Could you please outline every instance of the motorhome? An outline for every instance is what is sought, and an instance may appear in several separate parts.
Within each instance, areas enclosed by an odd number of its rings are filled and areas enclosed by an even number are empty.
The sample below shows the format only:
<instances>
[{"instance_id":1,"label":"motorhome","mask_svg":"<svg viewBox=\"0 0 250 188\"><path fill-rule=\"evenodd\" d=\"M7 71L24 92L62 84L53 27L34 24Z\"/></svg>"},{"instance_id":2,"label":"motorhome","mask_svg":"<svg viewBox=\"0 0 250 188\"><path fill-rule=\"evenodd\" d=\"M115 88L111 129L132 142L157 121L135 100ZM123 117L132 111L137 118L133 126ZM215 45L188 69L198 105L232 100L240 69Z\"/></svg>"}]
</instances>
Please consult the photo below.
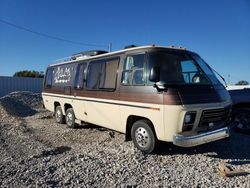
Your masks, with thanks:
<instances>
[{"instance_id":1,"label":"motorhome","mask_svg":"<svg viewBox=\"0 0 250 188\"><path fill-rule=\"evenodd\" d=\"M153 152L156 148L159 141L173 142L176 146L187 147L194 146L229 137L229 131L227 127L227 122L231 108L231 98L224 86L220 83L213 71L210 67L198 54L182 48L172 46L168 47L151 45L147 46L131 46L119 51L107 52L98 50L82 52L56 62L48 66L44 81L44 88L42 94L45 108L53 112L57 123L65 123L70 127L74 127L80 124L87 123L94 124L114 130L125 134L125 140L133 140L135 146L144 152L149 153Z\"/></svg>"}]
</instances>

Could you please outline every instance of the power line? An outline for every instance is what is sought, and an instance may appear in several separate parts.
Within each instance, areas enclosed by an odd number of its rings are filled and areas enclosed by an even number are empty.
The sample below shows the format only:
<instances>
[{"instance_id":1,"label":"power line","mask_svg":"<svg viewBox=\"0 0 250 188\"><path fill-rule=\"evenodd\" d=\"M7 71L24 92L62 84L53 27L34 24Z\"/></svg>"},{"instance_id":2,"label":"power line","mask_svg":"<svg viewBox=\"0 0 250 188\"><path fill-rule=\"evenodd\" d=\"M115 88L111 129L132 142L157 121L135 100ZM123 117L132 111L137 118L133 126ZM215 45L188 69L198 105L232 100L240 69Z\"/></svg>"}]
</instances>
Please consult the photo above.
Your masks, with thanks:
<instances>
[{"instance_id":1,"label":"power line","mask_svg":"<svg viewBox=\"0 0 250 188\"><path fill-rule=\"evenodd\" d=\"M43 33L31 30L31 29L18 25L14 24L4 20L0 19L0 22L5 24L16 28L27 32L33 33L33 34L45 37L56 40L66 42L73 44L88 46L97 47L103 47L108 48L108 45L104 45L94 44L84 43L70 40L61 38Z\"/></svg>"}]
</instances>

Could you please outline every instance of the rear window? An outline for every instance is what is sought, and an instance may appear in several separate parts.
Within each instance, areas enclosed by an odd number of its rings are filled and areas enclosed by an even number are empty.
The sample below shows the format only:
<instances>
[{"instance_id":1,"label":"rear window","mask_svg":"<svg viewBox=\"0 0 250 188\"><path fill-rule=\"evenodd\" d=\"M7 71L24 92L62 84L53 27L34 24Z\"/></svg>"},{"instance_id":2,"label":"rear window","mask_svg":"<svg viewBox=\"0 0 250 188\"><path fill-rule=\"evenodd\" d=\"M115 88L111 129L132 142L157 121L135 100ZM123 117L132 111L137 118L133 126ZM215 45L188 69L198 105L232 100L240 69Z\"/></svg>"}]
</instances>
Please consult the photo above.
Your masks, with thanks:
<instances>
[{"instance_id":1,"label":"rear window","mask_svg":"<svg viewBox=\"0 0 250 188\"><path fill-rule=\"evenodd\" d=\"M45 84L46 89L47 88L51 88L52 87L53 75L53 68L51 68L47 69Z\"/></svg>"},{"instance_id":2,"label":"rear window","mask_svg":"<svg viewBox=\"0 0 250 188\"><path fill-rule=\"evenodd\" d=\"M72 86L74 81L76 66L75 64L65 64L67 65L62 65L54 67L53 76L53 86L65 87L66 86Z\"/></svg>"}]
</instances>

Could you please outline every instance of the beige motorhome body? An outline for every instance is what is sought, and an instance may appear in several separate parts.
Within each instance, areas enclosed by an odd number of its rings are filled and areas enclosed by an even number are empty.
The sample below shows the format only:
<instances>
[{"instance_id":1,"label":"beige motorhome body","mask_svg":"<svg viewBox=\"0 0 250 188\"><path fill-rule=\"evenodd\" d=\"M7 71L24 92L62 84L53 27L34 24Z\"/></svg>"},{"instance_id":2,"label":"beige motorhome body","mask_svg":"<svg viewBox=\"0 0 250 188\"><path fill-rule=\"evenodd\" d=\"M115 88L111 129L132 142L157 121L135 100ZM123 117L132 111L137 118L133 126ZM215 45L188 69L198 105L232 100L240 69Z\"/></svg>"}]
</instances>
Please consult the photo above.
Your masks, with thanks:
<instances>
[{"instance_id":1,"label":"beige motorhome body","mask_svg":"<svg viewBox=\"0 0 250 188\"><path fill-rule=\"evenodd\" d=\"M127 138L132 138L138 148L146 152L152 152L156 145L157 140L172 142L177 145L185 147L193 146L228 137L229 135L226 125L227 118L231 107L231 100L225 88L210 75L206 76L205 65L201 63L197 54L181 49L150 46L144 46L142 47L135 47L111 53L96 53L91 57L91 53L74 56L66 60L66 62L54 64L48 67L42 95L44 102L45 108L55 113L58 122L63 122L62 120L66 115L66 123L70 125L75 125L75 122L88 122L112 129L126 134ZM150 77L155 66L159 68L159 79L155 85ZM153 141L154 146L150 145ZM162 60L162 64L158 63Z\"/></svg>"}]
</instances>

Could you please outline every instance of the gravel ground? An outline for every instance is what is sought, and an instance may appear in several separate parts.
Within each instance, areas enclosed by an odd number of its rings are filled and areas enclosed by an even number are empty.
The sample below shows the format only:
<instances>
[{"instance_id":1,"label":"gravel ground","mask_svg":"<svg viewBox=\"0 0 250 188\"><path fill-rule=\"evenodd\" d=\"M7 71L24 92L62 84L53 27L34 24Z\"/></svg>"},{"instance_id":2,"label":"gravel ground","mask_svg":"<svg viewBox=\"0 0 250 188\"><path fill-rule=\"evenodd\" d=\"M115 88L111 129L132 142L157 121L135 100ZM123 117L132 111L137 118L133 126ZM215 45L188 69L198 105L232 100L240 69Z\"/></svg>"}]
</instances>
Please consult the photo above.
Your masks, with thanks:
<instances>
[{"instance_id":1,"label":"gravel ground","mask_svg":"<svg viewBox=\"0 0 250 188\"><path fill-rule=\"evenodd\" d=\"M66 125L56 124L51 113L41 108L42 104L40 95L27 92L16 92L1 98L0 100L0 187L118 187L151 187L155 186L166 187L250 187L250 174L242 176L227 178L221 177L218 173L218 167L220 163L226 163L236 169L243 169L250 173L250 136L240 134L233 132L230 141L225 140L219 141L196 147L186 149L174 146L169 143L161 143L158 153L153 155L146 155L134 148L133 143L124 141L124 135L110 130L93 125L84 125L77 129L68 129Z\"/></svg>"}]
</instances>

